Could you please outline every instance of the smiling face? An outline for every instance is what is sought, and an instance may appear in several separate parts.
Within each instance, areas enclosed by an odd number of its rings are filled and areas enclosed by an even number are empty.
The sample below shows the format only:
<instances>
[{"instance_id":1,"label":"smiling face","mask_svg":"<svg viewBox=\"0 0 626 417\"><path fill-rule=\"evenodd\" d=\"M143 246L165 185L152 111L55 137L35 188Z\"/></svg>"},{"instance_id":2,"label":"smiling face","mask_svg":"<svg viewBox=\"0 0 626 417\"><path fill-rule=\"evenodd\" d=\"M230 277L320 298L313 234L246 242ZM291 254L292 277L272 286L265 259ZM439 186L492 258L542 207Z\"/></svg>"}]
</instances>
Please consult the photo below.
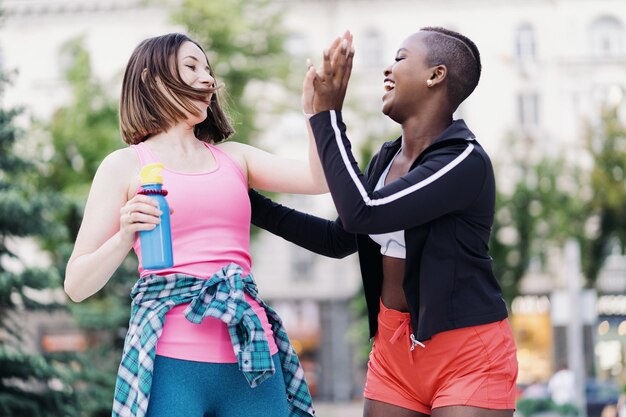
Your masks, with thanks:
<instances>
[{"instance_id":1,"label":"smiling face","mask_svg":"<svg viewBox=\"0 0 626 417\"><path fill-rule=\"evenodd\" d=\"M422 41L426 34L421 31L405 39L396 53L395 63L391 65L385 70L384 89L382 112L396 122L401 123L408 117L416 112L425 99L428 88L426 81L431 77L433 70L426 65L426 57L428 50Z\"/></svg>"},{"instance_id":2,"label":"smiling face","mask_svg":"<svg viewBox=\"0 0 626 417\"><path fill-rule=\"evenodd\" d=\"M186 123L194 127L194 133L198 139L211 143L218 143L229 137L234 131L226 114L221 108L218 98L218 84L211 73L210 65L202 48L184 34L172 33L145 39L134 50L125 69L120 100L120 128L124 141L129 144L137 144L156 134L166 131L178 123Z\"/></svg>"},{"instance_id":3,"label":"smiling face","mask_svg":"<svg viewBox=\"0 0 626 417\"><path fill-rule=\"evenodd\" d=\"M179 74L183 82L191 87L198 89L214 88L215 84L215 80L212 75L205 53L195 43L187 41L182 44L177 52L176 61ZM194 115L185 111L188 117L188 121L195 125L207 117L207 109L210 105L211 100L213 93L207 93L205 100L193 100L194 105L200 110L201 115ZM196 120L201 117L201 120Z\"/></svg>"}]
</instances>

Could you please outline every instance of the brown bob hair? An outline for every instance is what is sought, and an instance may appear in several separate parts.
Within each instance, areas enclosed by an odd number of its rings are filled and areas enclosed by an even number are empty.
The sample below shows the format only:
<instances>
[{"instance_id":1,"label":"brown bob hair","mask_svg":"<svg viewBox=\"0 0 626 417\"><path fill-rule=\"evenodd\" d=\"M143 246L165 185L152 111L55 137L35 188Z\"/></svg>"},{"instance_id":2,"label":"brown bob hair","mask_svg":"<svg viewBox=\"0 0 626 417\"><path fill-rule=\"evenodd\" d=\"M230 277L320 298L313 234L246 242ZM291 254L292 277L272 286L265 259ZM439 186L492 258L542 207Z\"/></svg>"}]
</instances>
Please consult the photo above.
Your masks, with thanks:
<instances>
[{"instance_id":1,"label":"brown bob hair","mask_svg":"<svg viewBox=\"0 0 626 417\"><path fill-rule=\"evenodd\" d=\"M230 137L234 132L229 119L220 106L217 92L221 85L206 89L192 88L181 79L177 62L177 52L184 42L193 42L204 52L203 48L184 34L172 33L143 40L135 49L130 58L125 71L122 86L119 117L122 139L129 145L141 143L152 135L165 131L186 117L181 108L193 114L200 113L191 100L205 101L208 93L213 93L207 112L207 118L195 126L194 131L197 138L208 143L218 143Z\"/></svg>"}]
</instances>

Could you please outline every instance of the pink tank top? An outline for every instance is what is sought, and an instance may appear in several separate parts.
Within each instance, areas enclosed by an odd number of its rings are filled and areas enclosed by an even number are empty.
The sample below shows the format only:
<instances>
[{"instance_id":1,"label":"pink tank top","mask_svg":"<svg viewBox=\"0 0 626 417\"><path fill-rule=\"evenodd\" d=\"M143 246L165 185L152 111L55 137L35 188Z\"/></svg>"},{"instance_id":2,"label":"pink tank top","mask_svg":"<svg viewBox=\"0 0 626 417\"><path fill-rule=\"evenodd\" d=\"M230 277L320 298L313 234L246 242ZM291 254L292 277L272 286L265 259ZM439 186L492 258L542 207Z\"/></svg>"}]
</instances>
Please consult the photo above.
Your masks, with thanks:
<instances>
[{"instance_id":1,"label":"pink tank top","mask_svg":"<svg viewBox=\"0 0 626 417\"><path fill-rule=\"evenodd\" d=\"M247 275L251 270L250 244L250 226L251 210L248 195L248 184L241 167L224 152L212 145L205 144L215 158L216 166L212 171L201 173L185 173L173 171L166 166L161 172L163 179L163 188L168 191L167 202L174 211L171 217L171 228L174 265L170 268L156 271L143 269L141 259L141 247L138 233L133 246L139 261L139 271L141 278L156 272L160 275L179 273L208 279L217 271L230 263L239 264ZM156 353L166 357L204 362L237 363L226 324L217 319L208 316L201 324L190 323L182 314L187 304L173 307L166 315L163 331L157 343ZM257 314L267 335L271 354L278 352L265 311L257 302L246 294L246 299ZM159 162L146 143L131 146L137 151L141 166L151 163Z\"/></svg>"}]
</instances>

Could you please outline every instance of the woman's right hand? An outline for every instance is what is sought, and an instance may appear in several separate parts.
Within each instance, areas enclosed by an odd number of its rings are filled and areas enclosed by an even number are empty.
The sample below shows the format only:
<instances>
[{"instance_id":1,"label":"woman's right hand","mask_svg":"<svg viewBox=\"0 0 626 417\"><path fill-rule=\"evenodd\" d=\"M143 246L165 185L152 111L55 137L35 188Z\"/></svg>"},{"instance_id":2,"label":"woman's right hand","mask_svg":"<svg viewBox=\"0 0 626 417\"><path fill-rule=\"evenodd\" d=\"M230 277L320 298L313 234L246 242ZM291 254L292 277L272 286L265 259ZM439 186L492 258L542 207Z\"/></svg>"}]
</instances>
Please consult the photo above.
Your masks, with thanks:
<instances>
[{"instance_id":1,"label":"woman's right hand","mask_svg":"<svg viewBox=\"0 0 626 417\"><path fill-rule=\"evenodd\" d=\"M349 79L351 74L354 54L353 41L353 35L348 30L339 41L335 40L328 49L324 51L323 58L322 71L316 74L314 81L314 104L315 112L320 112L328 110L337 110L341 111L343 104Z\"/></svg>"},{"instance_id":2,"label":"woman's right hand","mask_svg":"<svg viewBox=\"0 0 626 417\"><path fill-rule=\"evenodd\" d=\"M134 242L136 233L140 231L148 231L154 229L160 222L160 218L162 211L158 208L158 204L155 199L141 194L137 194L124 205L120 210L120 234L123 241L132 243Z\"/></svg>"},{"instance_id":3,"label":"woman's right hand","mask_svg":"<svg viewBox=\"0 0 626 417\"><path fill-rule=\"evenodd\" d=\"M316 70L312 63L308 59L307 61L308 69L303 82L301 101L302 110L306 117L310 117L315 113L313 105L314 95L314 88L313 81L316 75Z\"/></svg>"}]
</instances>

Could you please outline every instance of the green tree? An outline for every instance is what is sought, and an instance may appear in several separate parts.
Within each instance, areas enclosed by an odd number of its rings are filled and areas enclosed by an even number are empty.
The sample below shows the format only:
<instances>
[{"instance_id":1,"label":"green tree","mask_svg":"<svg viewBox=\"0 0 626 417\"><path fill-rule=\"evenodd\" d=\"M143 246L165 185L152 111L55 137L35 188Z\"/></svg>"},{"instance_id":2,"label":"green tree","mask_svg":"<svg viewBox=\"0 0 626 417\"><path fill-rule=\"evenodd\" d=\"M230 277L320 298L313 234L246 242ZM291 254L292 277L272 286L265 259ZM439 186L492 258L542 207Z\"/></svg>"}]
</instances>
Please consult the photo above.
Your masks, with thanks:
<instances>
[{"instance_id":1,"label":"green tree","mask_svg":"<svg viewBox=\"0 0 626 417\"><path fill-rule=\"evenodd\" d=\"M603 109L599 123L588 128L586 139L586 150L593 164L590 170L566 163L564 159L544 157L535 163L529 163L528 152L511 152L517 156L508 168L506 174L510 178L511 171L515 172L513 192L499 192L497 196L496 217L490 245L496 274L502 284L505 297L509 303L518 292L518 283L527 271L531 260L536 259L545 265L547 249L550 245L563 246L567 238L575 238L581 243L583 272L587 280L587 287L593 287L599 272L614 242L619 242L623 251L626 240L626 147L626 128L620 120L616 109Z\"/></svg>"},{"instance_id":2,"label":"green tree","mask_svg":"<svg viewBox=\"0 0 626 417\"><path fill-rule=\"evenodd\" d=\"M14 120L20 111L0 108L0 416L73 416L75 407L74 396L69 383L71 375L63 358L22 350L24 321L31 313L58 309L64 307L52 302L42 302L36 295L59 286L60 277L56 270L32 266L22 260L17 253L21 239L43 237L50 229L51 212L58 198L54 193L35 188L33 180L36 176L35 165L21 156L22 152L17 149L21 144L20 131L16 128ZM0 73L0 100L7 79Z\"/></svg>"},{"instance_id":3,"label":"green tree","mask_svg":"<svg viewBox=\"0 0 626 417\"><path fill-rule=\"evenodd\" d=\"M548 250L551 246L562 246L568 238L572 237L582 241L587 214L586 202L581 196L580 190L584 188L585 175L580 169L568 164L560 157L542 157L536 162L527 162L531 159L524 153L520 153L520 158L515 160L506 172L498 172L501 182L513 179L512 192L498 191L496 199L496 212L490 245L490 252L494 260L494 271L503 289L504 298L510 303L518 293L519 282L526 272L533 259L538 260L541 265L546 265Z\"/></svg>"},{"instance_id":4,"label":"green tree","mask_svg":"<svg viewBox=\"0 0 626 417\"><path fill-rule=\"evenodd\" d=\"M593 160L593 165L589 182L593 195L589 203L589 212L596 226L582 247L584 256L583 270L592 285L595 281L599 271L611 249L611 243L618 241L623 251L626 239L626 127L620 120L617 109L613 108L604 108L601 114L601 121L597 126L588 128L587 141L587 148Z\"/></svg>"}]
</instances>

